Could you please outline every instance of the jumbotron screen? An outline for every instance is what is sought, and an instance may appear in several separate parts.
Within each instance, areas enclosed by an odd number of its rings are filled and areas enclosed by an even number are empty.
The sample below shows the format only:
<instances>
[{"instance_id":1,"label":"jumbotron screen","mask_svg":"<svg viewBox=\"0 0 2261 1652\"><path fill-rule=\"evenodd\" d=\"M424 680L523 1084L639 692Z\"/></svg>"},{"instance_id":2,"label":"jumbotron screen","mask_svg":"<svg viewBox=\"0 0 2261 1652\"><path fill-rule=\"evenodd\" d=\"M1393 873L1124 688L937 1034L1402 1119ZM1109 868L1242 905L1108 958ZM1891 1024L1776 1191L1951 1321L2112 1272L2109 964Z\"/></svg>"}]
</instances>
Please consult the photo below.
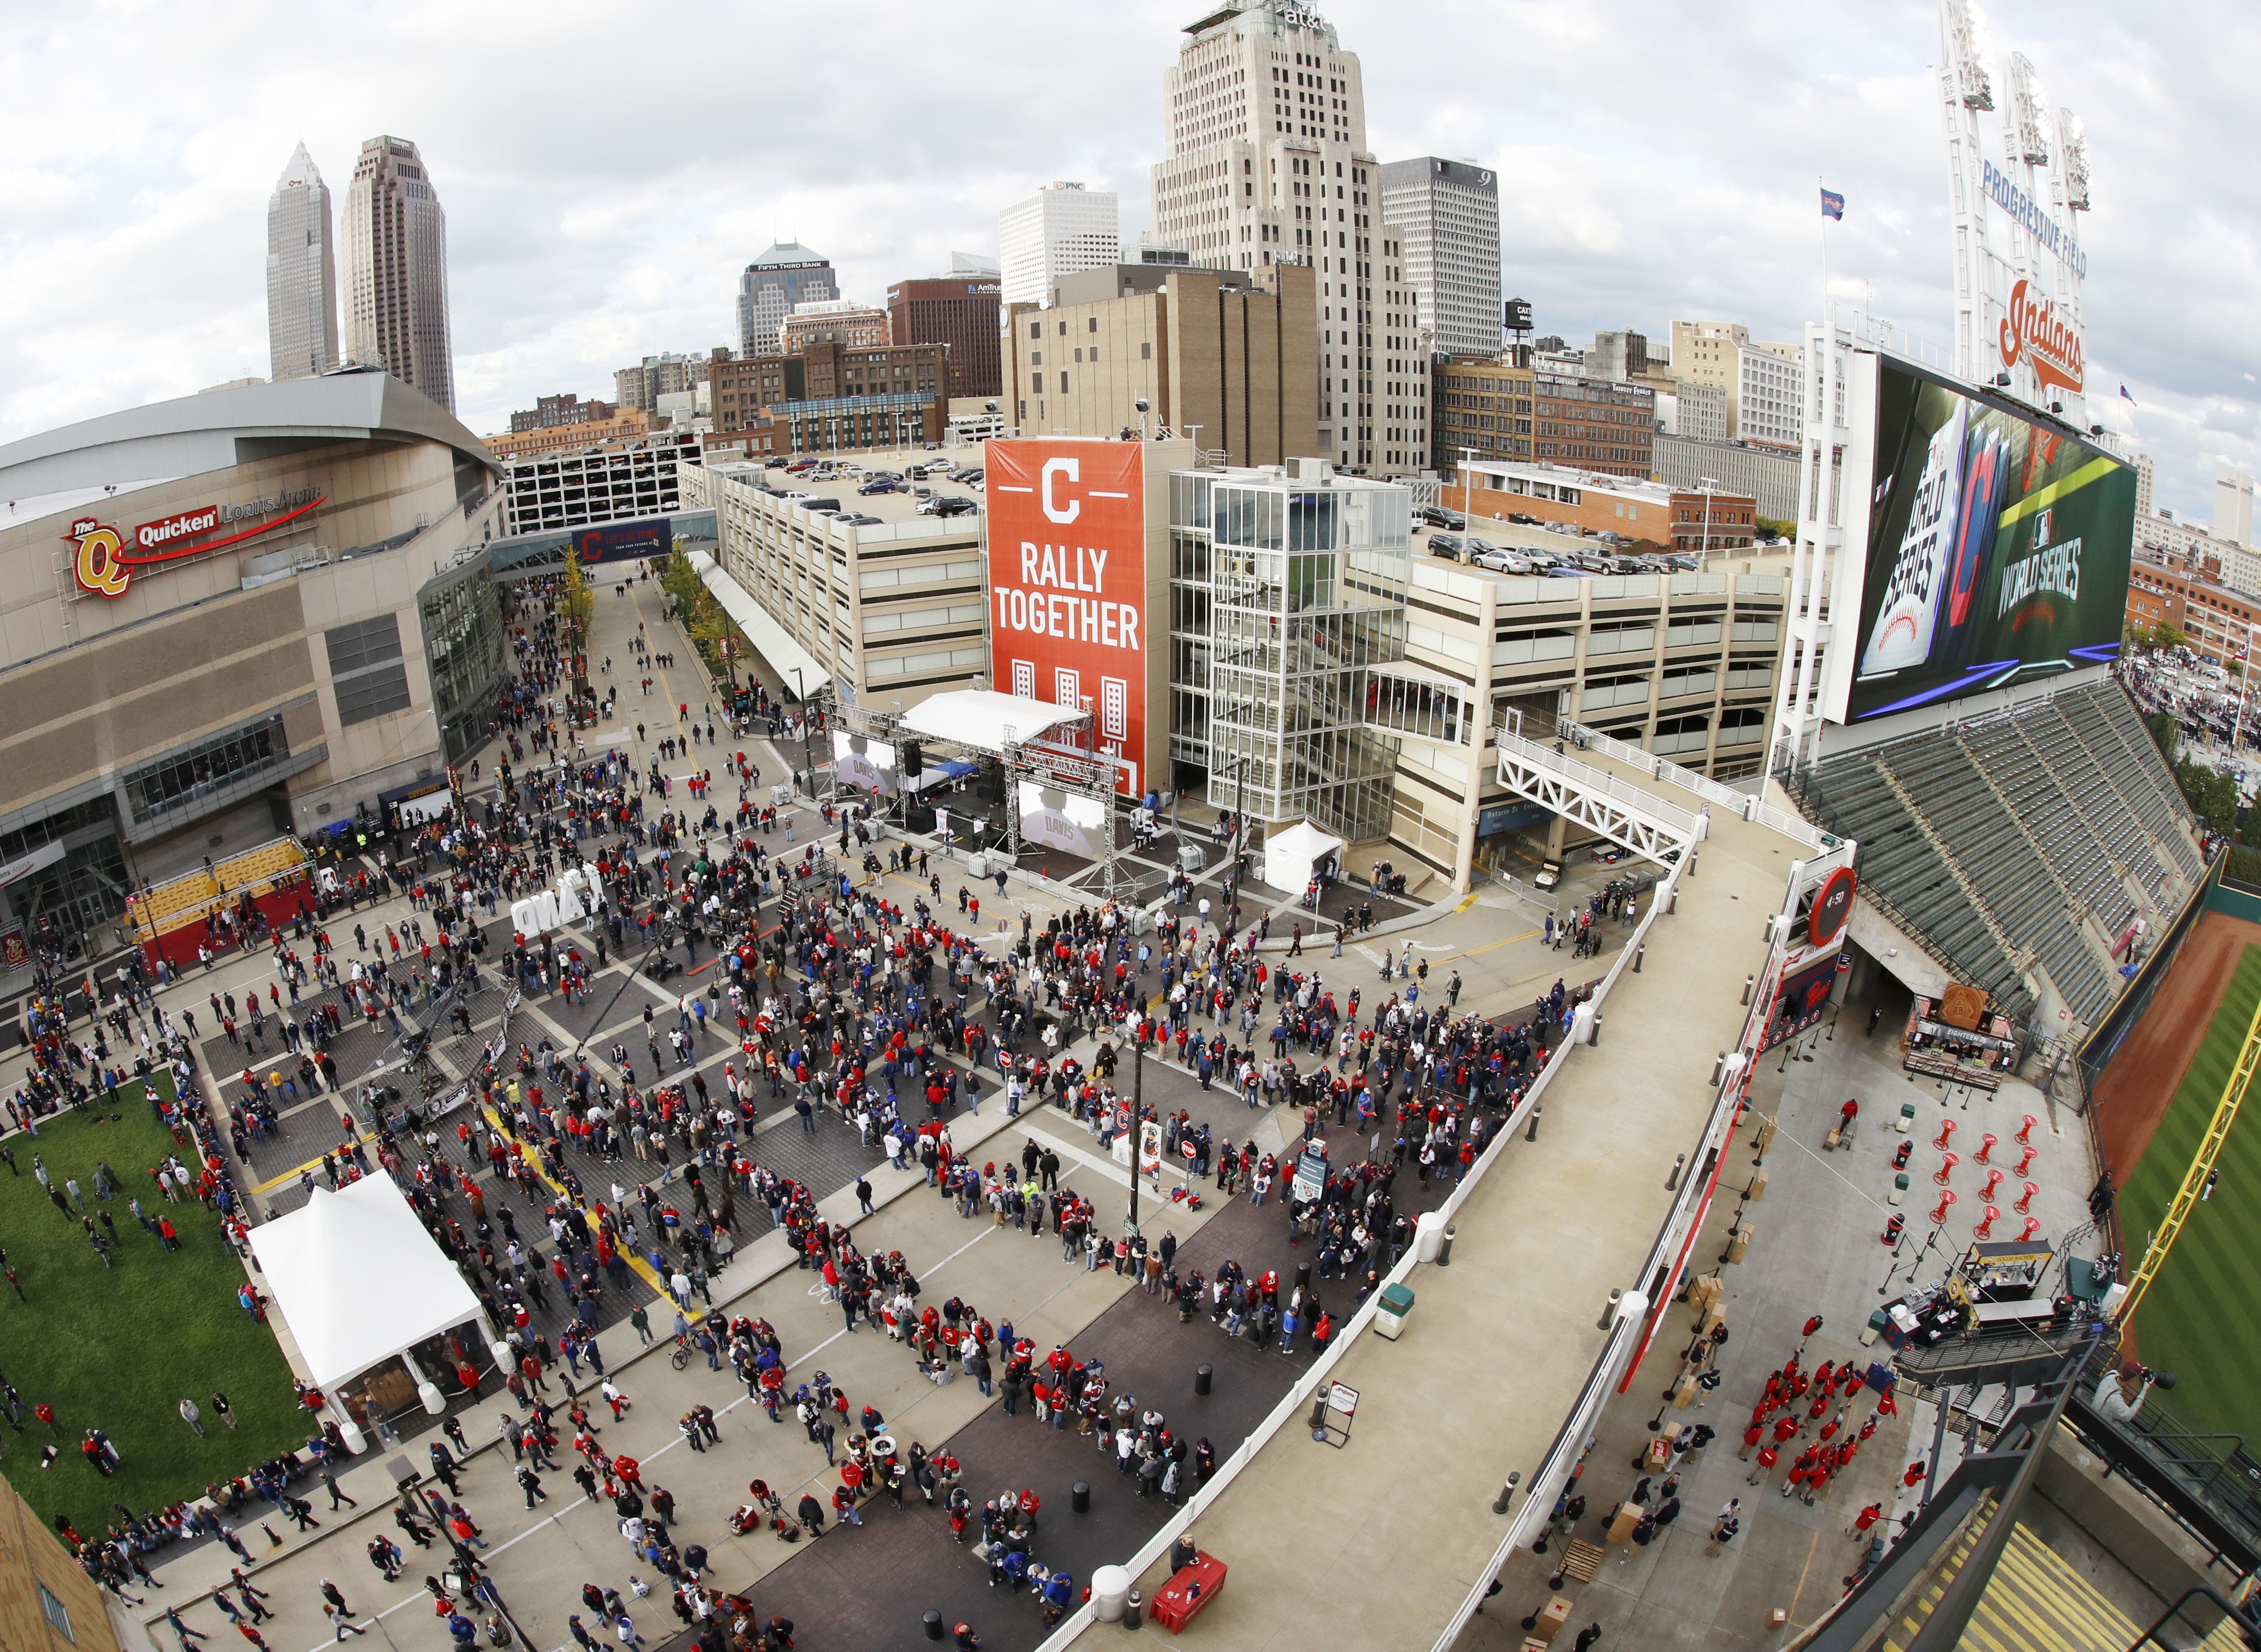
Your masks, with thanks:
<instances>
[{"instance_id":1,"label":"jumbotron screen","mask_svg":"<svg viewBox=\"0 0 2261 1652\"><path fill-rule=\"evenodd\" d=\"M2129 467L2079 438L1965 394L1893 361L1879 363L1878 418L1857 656L1845 718L1848 723L1939 704L1958 696L2108 662L2119 652L2133 536L2136 478Z\"/></svg>"}]
</instances>

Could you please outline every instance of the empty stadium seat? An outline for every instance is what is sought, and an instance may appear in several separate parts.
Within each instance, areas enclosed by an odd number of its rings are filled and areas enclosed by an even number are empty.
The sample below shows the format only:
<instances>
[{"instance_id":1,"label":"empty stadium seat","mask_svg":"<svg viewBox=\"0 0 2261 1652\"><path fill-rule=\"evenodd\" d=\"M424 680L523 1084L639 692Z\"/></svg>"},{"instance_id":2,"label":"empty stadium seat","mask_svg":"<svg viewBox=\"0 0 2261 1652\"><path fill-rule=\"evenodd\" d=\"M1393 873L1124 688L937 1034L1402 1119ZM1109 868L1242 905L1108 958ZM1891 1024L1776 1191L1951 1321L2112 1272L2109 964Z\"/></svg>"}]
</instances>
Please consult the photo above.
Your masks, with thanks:
<instances>
[{"instance_id":1,"label":"empty stadium seat","mask_svg":"<svg viewBox=\"0 0 2261 1652\"><path fill-rule=\"evenodd\" d=\"M1863 885L1967 980L1987 988L2010 1013L2029 1016L2037 1003L2022 961L2044 974L2081 1023L2093 1026L2123 988L2110 949L2133 920L2148 909L2156 926L2181 904L2205 872L2195 830L2171 774L2122 688L2108 679L1995 715L1827 758L1795 776L1790 787L1811 816L1830 831L1860 840Z\"/></svg>"}]
</instances>

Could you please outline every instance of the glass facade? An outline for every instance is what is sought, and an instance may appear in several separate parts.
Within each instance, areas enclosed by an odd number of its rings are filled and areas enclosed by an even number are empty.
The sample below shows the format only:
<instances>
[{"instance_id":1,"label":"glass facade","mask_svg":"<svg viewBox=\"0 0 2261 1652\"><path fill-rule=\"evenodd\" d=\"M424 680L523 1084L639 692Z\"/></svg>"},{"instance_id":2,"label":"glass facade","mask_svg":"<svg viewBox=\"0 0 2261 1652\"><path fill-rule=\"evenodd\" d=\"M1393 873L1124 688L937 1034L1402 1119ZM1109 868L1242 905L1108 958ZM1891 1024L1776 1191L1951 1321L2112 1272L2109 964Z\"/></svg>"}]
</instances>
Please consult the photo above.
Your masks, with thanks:
<instances>
[{"instance_id":1,"label":"glass facade","mask_svg":"<svg viewBox=\"0 0 2261 1652\"><path fill-rule=\"evenodd\" d=\"M498 595L483 558L429 583L420 593L419 605L434 709L448 762L458 762L482 742L506 674L506 653Z\"/></svg>"},{"instance_id":2,"label":"glass facade","mask_svg":"<svg viewBox=\"0 0 2261 1652\"><path fill-rule=\"evenodd\" d=\"M281 713L266 715L176 751L155 762L126 772L124 787L133 822L139 826L185 808L225 788L232 788L284 763L290 755Z\"/></svg>"},{"instance_id":3,"label":"glass facade","mask_svg":"<svg viewBox=\"0 0 2261 1652\"><path fill-rule=\"evenodd\" d=\"M1182 767L1205 771L1209 801L1273 822L1305 818L1353 842L1387 835L1395 756L1389 740L1365 725L1370 668L1403 658L1410 519L1410 490L1349 478L1291 478L1269 470L1176 473L1171 478L1173 758Z\"/></svg>"}]
</instances>

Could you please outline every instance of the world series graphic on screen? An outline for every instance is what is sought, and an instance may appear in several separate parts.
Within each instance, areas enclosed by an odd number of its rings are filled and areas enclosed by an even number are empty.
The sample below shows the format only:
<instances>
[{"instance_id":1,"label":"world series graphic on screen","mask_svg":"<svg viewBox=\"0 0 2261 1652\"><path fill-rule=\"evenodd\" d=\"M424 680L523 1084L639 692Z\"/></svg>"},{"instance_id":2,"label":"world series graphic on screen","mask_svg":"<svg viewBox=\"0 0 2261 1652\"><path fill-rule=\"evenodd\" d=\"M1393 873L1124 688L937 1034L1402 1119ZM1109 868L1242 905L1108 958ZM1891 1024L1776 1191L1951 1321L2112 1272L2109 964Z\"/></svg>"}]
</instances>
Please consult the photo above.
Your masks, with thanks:
<instances>
[{"instance_id":1,"label":"world series graphic on screen","mask_svg":"<svg viewBox=\"0 0 2261 1652\"><path fill-rule=\"evenodd\" d=\"M2135 475L2124 463L2061 429L2032 421L1891 362L1880 369L1877 427L1857 663L1846 713L1849 722L1938 704L1963 695L2108 662L2118 653L2133 535Z\"/></svg>"}]
</instances>

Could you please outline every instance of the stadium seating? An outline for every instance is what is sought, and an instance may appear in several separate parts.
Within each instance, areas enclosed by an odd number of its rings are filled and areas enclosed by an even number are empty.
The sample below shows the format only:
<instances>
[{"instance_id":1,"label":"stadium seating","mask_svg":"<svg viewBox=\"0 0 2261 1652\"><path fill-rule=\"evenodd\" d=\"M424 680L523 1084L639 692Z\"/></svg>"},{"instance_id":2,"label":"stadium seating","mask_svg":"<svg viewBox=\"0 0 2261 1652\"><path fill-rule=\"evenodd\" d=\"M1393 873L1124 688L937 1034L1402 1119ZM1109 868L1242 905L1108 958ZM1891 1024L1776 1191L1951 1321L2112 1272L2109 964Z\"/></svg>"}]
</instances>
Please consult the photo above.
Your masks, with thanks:
<instances>
[{"instance_id":1,"label":"stadium seating","mask_svg":"<svg viewBox=\"0 0 2261 1652\"><path fill-rule=\"evenodd\" d=\"M1864 887L1958 978L1989 989L2000 1009L2026 1018L2037 1009L2043 977L2084 1027L2095 1024L2122 988L2112 949L2132 922L2146 912L2155 927L2180 906L2205 873L2193 825L2169 771L2123 690L2108 679L2017 707L1827 758L1794 777L1791 788L1808 814L1829 830L1860 840Z\"/></svg>"}]
</instances>

